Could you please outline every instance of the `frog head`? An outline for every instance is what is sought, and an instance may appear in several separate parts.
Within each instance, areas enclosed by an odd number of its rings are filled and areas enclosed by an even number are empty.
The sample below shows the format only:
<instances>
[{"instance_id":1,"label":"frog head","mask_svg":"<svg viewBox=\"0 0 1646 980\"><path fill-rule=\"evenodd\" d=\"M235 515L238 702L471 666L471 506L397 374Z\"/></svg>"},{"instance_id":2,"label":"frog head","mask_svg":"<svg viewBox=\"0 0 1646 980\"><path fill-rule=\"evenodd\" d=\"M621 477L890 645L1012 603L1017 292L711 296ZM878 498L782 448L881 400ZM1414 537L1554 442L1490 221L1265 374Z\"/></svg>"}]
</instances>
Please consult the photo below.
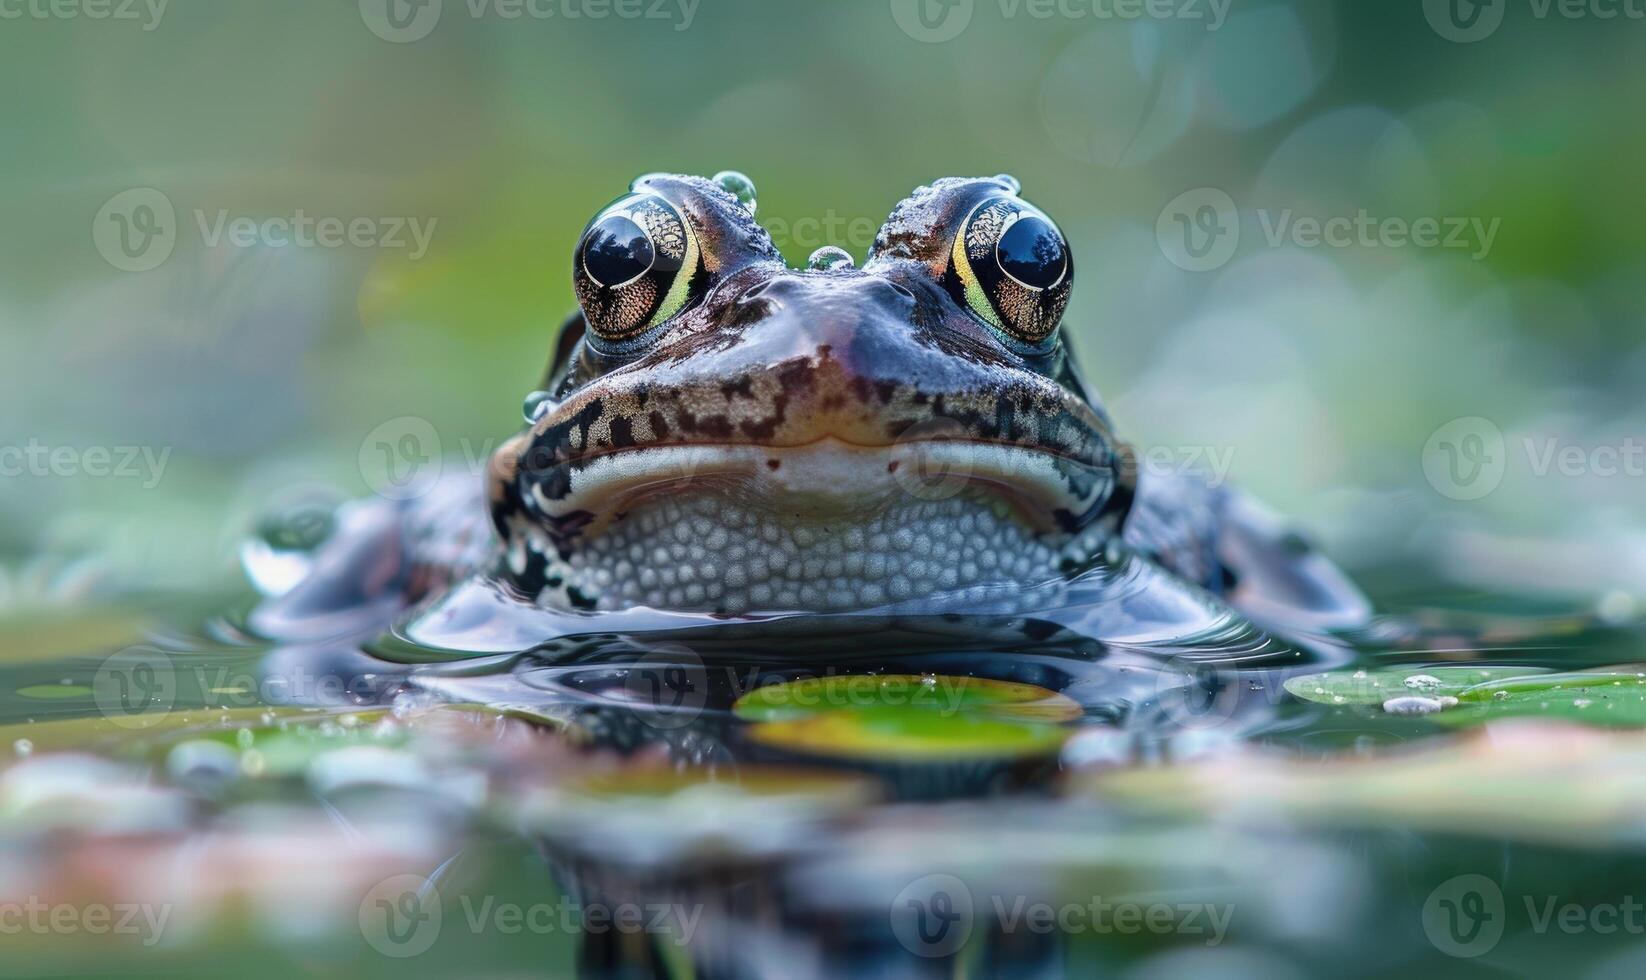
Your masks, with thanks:
<instances>
[{"instance_id":1,"label":"frog head","mask_svg":"<svg viewBox=\"0 0 1646 980\"><path fill-rule=\"evenodd\" d=\"M528 426L496 451L486 472L492 519L505 545L501 573L513 587L545 603L606 610L640 606L736 614L881 608L911 602L963 605L1092 563L1122 522L1133 491L1129 453L1075 367L1059 326L1074 283L1069 243L1049 217L1024 200L1011 177L948 178L918 189L894 209L860 269L837 249L800 270L788 267L753 214L745 178L648 175L592 218L573 251L572 278L580 309L562 328L542 390L528 401Z\"/></svg>"}]
</instances>

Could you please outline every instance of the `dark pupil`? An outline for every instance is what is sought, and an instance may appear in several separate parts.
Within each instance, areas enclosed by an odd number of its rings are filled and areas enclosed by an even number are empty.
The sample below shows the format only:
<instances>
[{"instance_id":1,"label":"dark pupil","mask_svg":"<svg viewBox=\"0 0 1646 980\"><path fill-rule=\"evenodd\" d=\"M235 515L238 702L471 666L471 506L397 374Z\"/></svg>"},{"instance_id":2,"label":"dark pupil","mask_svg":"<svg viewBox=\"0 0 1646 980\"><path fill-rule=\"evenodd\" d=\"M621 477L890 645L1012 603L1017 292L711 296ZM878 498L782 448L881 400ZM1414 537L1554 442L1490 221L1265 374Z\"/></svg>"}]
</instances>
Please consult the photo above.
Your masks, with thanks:
<instances>
[{"instance_id":1,"label":"dark pupil","mask_svg":"<svg viewBox=\"0 0 1646 980\"><path fill-rule=\"evenodd\" d=\"M1060 235L1046 220L1032 216L1025 216L1013 223L1002 237L997 246L998 260L1003 270L1022 283L1033 288L1044 289L1055 283L1064 271L1065 251Z\"/></svg>"},{"instance_id":2,"label":"dark pupil","mask_svg":"<svg viewBox=\"0 0 1646 980\"><path fill-rule=\"evenodd\" d=\"M655 253L651 241L637 224L629 218L615 215L604 219L591 229L585 239L583 263L588 274L601 285L612 287L629 281L649 270L653 264Z\"/></svg>"}]
</instances>

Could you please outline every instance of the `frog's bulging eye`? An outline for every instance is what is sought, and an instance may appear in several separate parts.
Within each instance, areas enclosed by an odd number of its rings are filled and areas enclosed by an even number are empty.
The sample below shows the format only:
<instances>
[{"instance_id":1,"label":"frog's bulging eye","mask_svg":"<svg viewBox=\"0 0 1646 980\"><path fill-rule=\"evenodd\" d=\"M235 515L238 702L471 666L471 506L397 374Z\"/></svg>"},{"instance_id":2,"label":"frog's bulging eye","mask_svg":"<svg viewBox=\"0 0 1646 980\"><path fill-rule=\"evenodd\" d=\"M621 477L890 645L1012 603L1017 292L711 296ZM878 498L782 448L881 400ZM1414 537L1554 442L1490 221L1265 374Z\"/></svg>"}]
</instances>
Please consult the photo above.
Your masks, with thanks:
<instances>
[{"instance_id":1,"label":"frog's bulging eye","mask_svg":"<svg viewBox=\"0 0 1646 980\"><path fill-rule=\"evenodd\" d=\"M1065 238L1051 221L1033 207L1015 198L997 197L983 201L970 213L956 237L951 254L953 285L960 298L977 315L1011 339L1034 347L1043 344L1056 331L1072 286L1072 261Z\"/></svg>"},{"instance_id":2,"label":"frog's bulging eye","mask_svg":"<svg viewBox=\"0 0 1646 980\"><path fill-rule=\"evenodd\" d=\"M657 195L645 194L624 198L597 215L582 235L574 262L574 288L591 333L600 340L616 343L627 341L682 311L689 299L699 263L698 246L689 225L671 204Z\"/></svg>"}]
</instances>

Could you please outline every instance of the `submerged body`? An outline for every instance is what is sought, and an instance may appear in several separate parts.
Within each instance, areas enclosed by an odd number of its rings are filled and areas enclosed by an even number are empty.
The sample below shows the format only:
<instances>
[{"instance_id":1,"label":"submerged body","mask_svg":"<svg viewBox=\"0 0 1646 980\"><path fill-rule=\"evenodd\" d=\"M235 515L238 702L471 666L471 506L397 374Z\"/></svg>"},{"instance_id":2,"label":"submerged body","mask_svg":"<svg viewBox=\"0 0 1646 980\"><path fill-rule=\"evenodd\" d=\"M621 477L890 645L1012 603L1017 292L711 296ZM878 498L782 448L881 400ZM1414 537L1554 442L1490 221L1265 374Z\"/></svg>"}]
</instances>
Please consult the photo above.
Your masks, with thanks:
<instances>
[{"instance_id":1,"label":"submerged body","mask_svg":"<svg viewBox=\"0 0 1646 980\"><path fill-rule=\"evenodd\" d=\"M416 502L363 504L320 549L304 582L264 604L253 624L275 632L368 606L396 608L419 602L454 622L453 594L569 615L665 610L730 620L800 614L1028 613L1064 601L1066 584L1137 561L1177 592L1232 603L1251 616L1301 628L1346 626L1366 616L1365 601L1338 571L1241 496L1190 477L1144 473L1079 375L1058 327L1073 284L1073 262L1061 233L1006 177L944 180L919 189L894 210L861 270L843 256L817 256L808 270L788 269L753 216L752 189L737 174L708 179L650 175L589 222L572 263L580 310L563 328L542 390L527 398L527 428L492 455L483 484L445 485Z\"/></svg>"}]
</instances>

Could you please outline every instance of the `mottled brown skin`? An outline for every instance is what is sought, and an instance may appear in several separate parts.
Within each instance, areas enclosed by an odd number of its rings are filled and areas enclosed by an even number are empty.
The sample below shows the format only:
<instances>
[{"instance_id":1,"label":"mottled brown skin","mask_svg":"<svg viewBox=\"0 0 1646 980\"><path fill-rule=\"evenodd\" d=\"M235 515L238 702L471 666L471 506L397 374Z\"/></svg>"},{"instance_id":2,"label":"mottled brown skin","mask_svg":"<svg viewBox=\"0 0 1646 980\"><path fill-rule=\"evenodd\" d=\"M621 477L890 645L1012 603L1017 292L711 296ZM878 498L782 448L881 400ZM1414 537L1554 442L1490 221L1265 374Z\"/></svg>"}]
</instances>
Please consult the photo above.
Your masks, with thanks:
<instances>
[{"instance_id":1,"label":"mottled brown skin","mask_svg":"<svg viewBox=\"0 0 1646 980\"><path fill-rule=\"evenodd\" d=\"M858 446L889 446L931 431L945 438L1028 447L1065 460L1067 477L1090 506L1054 515L1057 526L1070 533L1104 517L1118 525L1128 503L1133 475L1107 417L1077 375L1066 347L1056 336L1036 349L1014 343L956 302L944 279L957 226L982 199L1014 192L1004 179L946 180L920 189L894 211L862 270L794 271L785 266L766 234L731 196L701 178L652 177L635 186L664 196L681 209L703 245L706 277L699 300L631 348L613 347L587 335L581 315L572 319L546 386L559 404L495 454L489 473L494 522L505 537L518 519L545 526L562 556L574 549L587 512L545 513L530 491L555 502L568 494L571 474L599 455L667 444L802 446L830 437Z\"/></svg>"}]
</instances>

